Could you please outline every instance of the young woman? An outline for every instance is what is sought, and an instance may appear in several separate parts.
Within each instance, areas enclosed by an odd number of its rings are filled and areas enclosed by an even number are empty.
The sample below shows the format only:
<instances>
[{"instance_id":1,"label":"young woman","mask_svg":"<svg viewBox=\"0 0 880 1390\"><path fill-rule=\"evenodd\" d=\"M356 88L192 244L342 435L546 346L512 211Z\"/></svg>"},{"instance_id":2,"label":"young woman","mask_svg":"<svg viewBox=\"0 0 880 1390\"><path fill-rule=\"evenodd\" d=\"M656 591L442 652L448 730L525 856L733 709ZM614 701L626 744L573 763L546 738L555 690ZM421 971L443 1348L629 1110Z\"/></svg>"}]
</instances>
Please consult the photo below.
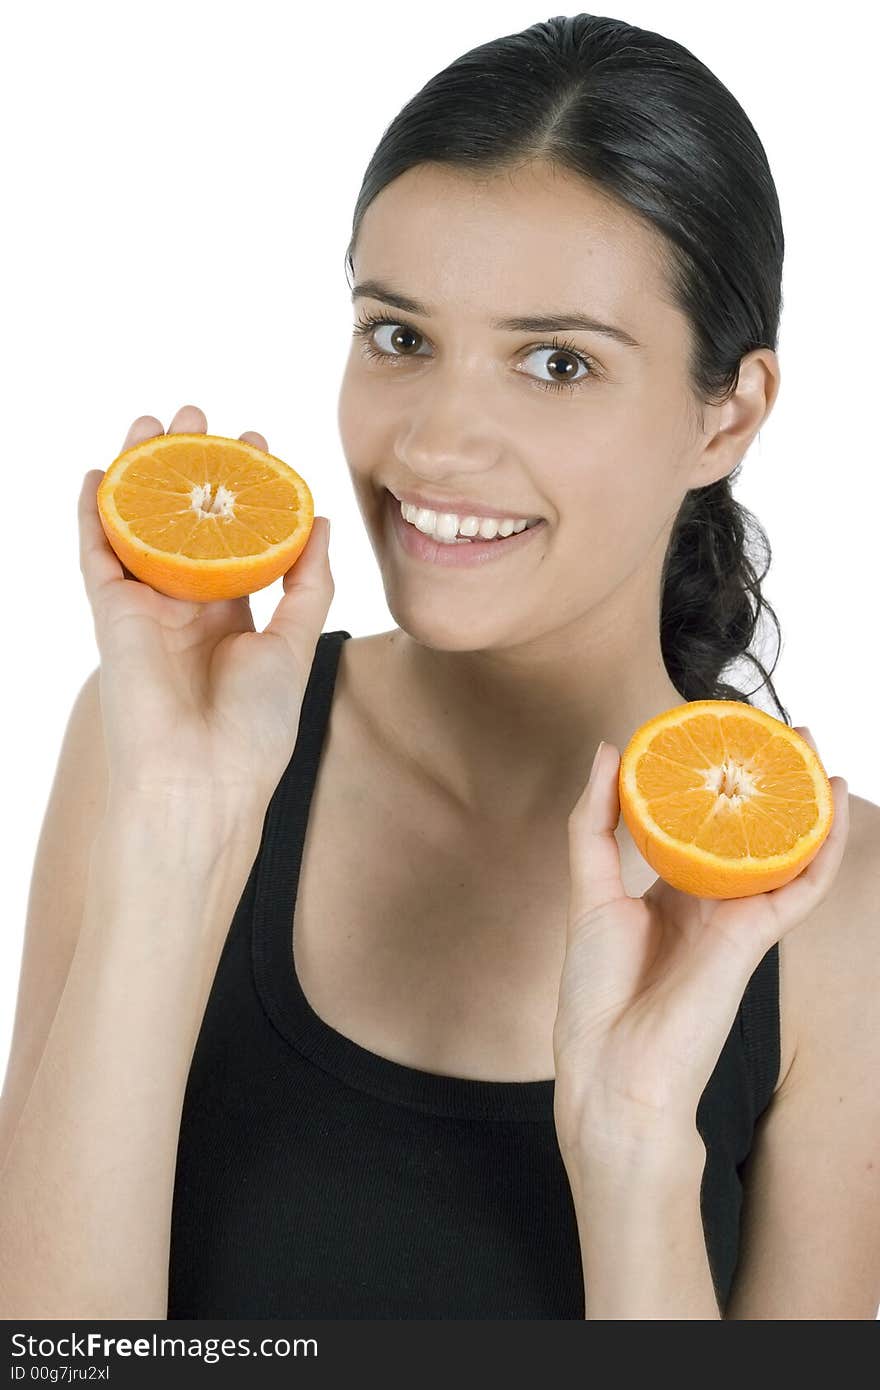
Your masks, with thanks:
<instances>
[{"instance_id":1,"label":"young woman","mask_svg":"<svg viewBox=\"0 0 880 1390\"><path fill-rule=\"evenodd\" d=\"M622 826L615 785L620 751L639 724L684 700L754 696L726 679L737 657L752 661L785 723L791 722L751 644L766 605L731 482L776 399L783 238L776 193L759 138L731 93L680 44L611 19L556 17L464 55L427 84L388 127L363 179L349 248L356 327L338 406L343 447L396 627L364 638L322 629L334 591L320 522L265 632L256 634L247 600L187 605L128 579L105 540L94 504L100 471L87 474L80 498L82 568L101 653L65 757L77 766L41 844L3 1116L2 1299L4 1317L872 1319L880 1296L877 899L880 810L834 776L835 826L818 856L794 882L767 895L722 902L679 894L655 877ZM58 855L72 905L66 950L46 905ZM168 431L208 431L202 411L185 406ZM125 447L164 429L149 415L133 423Z\"/></svg>"}]
</instances>

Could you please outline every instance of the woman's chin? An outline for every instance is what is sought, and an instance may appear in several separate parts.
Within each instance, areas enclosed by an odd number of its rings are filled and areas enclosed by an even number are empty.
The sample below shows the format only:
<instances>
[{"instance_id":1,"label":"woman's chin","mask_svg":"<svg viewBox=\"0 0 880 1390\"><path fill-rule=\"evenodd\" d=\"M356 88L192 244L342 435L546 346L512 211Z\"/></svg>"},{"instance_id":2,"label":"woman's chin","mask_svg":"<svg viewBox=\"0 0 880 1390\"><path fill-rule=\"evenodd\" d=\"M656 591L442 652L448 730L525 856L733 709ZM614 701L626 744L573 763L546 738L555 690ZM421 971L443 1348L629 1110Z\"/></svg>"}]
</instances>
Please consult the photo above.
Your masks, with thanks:
<instances>
[{"instance_id":1,"label":"woman's chin","mask_svg":"<svg viewBox=\"0 0 880 1390\"><path fill-rule=\"evenodd\" d=\"M472 618L464 610L459 614L448 612L442 614L432 613L422 604L396 604L386 595L386 600L394 622L410 638L421 645L440 651L457 652L479 651L492 644L488 630L484 637L475 632Z\"/></svg>"}]
</instances>

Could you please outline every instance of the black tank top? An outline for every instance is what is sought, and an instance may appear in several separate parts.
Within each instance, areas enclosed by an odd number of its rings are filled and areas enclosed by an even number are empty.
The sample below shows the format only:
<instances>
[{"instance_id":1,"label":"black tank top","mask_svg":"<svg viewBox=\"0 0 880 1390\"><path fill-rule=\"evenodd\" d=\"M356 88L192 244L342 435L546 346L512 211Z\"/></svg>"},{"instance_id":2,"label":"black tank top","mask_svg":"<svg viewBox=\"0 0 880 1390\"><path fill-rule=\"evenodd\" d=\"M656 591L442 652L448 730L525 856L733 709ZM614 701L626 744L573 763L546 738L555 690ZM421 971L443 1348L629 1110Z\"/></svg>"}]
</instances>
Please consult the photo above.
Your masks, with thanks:
<instances>
[{"instance_id":1,"label":"black tank top","mask_svg":"<svg viewBox=\"0 0 880 1390\"><path fill-rule=\"evenodd\" d=\"M351 634L340 629L320 636L303 702L296 748L267 809L259 849L225 941L191 1063L182 1111L172 1212L168 1318L583 1319L584 1291L576 1217L553 1121L554 1079L519 1082L468 1079L414 1069L374 1054L326 1024L309 1006L296 976L292 951L294 907L309 810L330 709L340 647ZM697 1111L697 1126L708 1150L700 1199L708 1256L723 1312L738 1255L742 1166L750 1150L755 1121L770 1102L779 1068L778 947L772 947L755 971Z\"/></svg>"}]
</instances>

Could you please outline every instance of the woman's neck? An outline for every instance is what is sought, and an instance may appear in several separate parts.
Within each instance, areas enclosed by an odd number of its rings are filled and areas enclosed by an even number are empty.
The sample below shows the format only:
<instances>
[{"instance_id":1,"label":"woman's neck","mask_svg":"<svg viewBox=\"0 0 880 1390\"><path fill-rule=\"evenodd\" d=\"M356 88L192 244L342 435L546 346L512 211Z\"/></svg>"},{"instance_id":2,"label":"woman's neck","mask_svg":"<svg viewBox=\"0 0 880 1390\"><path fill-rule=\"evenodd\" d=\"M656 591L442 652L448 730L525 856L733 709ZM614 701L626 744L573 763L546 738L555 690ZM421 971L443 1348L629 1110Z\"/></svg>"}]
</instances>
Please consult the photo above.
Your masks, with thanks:
<instances>
[{"instance_id":1,"label":"woman's neck","mask_svg":"<svg viewBox=\"0 0 880 1390\"><path fill-rule=\"evenodd\" d=\"M632 631L575 646L569 637L545 637L540 643L478 651L446 651L426 646L398 628L377 636L377 699L373 711L384 740L432 780L464 813L478 820L527 822L537 816L566 817L583 791L599 740L613 743L621 753L636 729L652 716L684 701L667 674L658 649Z\"/></svg>"}]
</instances>

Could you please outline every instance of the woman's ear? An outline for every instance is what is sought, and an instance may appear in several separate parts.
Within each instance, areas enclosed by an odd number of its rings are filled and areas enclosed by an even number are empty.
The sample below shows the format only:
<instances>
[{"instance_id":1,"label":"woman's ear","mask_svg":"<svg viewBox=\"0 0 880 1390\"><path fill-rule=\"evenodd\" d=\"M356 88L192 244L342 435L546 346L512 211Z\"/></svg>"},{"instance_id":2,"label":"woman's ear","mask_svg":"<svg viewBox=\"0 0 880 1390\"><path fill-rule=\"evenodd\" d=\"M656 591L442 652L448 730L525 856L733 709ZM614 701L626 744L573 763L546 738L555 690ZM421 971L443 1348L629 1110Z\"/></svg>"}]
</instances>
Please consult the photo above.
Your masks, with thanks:
<instances>
[{"instance_id":1,"label":"woman's ear","mask_svg":"<svg viewBox=\"0 0 880 1390\"><path fill-rule=\"evenodd\" d=\"M709 407L716 415L715 428L700 454L691 486L697 488L706 486L731 473L744 456L773 409L781 382L781 375L778 357L774 350L761 347L742 357L736 388L729 398L720 405Z\"/></svg>"}]
</instances>

